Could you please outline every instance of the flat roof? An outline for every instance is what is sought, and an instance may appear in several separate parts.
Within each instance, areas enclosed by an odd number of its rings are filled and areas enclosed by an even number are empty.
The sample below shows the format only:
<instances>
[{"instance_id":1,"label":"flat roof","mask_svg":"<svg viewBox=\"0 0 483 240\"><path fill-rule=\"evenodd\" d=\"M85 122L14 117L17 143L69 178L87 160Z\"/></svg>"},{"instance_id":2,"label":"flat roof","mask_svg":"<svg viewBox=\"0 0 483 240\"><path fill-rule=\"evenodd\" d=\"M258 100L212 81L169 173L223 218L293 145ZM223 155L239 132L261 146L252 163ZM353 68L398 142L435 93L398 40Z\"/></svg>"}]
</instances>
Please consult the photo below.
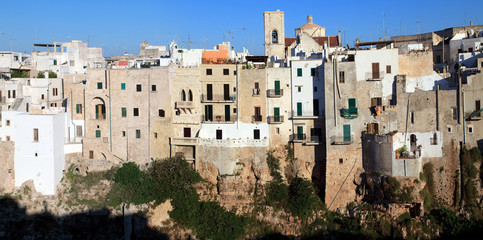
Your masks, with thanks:
<instances>
[{"instance_id":1,"label":"flat roof","mask_svg":"<svg viewBox=\"0 0 483 240\"><path fill-rule=\"evenodd\" d=\"M356 43L356 46L368 46L372 45L385 44L389 44L395 42L392 40L385 40L387 41L382 41L368 42L364 42Z\"/></svg>"}]
</instances>

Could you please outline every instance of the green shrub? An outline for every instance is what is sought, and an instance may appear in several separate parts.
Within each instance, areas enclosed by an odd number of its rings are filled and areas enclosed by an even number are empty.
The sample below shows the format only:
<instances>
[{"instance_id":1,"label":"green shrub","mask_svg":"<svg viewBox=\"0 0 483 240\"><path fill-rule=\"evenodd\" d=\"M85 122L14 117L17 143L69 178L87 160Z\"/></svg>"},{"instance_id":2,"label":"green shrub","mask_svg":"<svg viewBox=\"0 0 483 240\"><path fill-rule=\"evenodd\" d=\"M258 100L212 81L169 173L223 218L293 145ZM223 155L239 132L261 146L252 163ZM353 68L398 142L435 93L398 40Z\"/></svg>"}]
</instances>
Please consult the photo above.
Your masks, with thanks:
<instances>
[{"instance_id":1,"label":"green shrub","mask_svg":"<svg viewBox=\"0 0 483 240\"><path fill-rule=\"evenodd\" d=\"M123 165L116 173L114 176L114 181L125 186L136 186L140 184L141 178L143 174L135 163L131 162L123 164Z\"/></svg>"},{"instance_id":2,"label":"green shrub","mask_svg":"<svg viewBox=\"0 0 483 240\"><path fill-rule=\"evenodd\" d=\"M278 183L273 181L267 184L269 185L266 188L266 193L265 200L267 205L274 207L275 210L281 209L286 207L287 206L288 198L289 198L288 187L287 185L283 183Z\"/></svg>"},{"instance_id":3,"label":"green shrub","mask_svg":"<svg viewBox=\"0 0 483 240\"><path fill-rule=\"evenodd\" d=\"M45 78L45 74L42 72L38 72L37 77L38 78Z\"/></svg>"},{"instance_id":4,"label":"green shrub","mask_svg":"<svg viewBox=\"0 0 483 240\"><path fill-rule=\"evenodd\" d=\"M322 204L316 193L315 188L310 181L296 176L290 184L289 189L289 198L288 205L289 209L293 215L301 217L303 220L310 216L313 212L322 208Z\"/></svg>"},{"instance_id":5,"label":"green shrub","mask_svg":"<svg viewBox=\"0 0 483 240\"><path fill-rule=\"evenodd\" d=\"M57 74L55 72L51 71L49 71L48 76L50 78L57 78Z\"/></svg>"}]
</instances>

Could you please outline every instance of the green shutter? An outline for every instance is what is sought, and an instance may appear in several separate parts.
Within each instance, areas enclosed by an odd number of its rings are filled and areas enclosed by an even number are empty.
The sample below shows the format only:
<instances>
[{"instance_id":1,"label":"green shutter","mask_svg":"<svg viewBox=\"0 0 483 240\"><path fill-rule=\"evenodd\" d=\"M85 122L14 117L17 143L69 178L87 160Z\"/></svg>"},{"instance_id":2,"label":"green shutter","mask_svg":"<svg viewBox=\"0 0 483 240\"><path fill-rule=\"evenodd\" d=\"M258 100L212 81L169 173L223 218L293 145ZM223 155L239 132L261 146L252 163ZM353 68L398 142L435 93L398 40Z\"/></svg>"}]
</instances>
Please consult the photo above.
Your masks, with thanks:
<instances>
[{"instance_id":1,"label":"green shutter","mask_svg":"<svg viewBox=\"0 0 483 240\"><path fill-rule=\"evenodd\" d=\"M302 116L302 104L303 103L299 102L297 104L297 116Z\"/></svg>"},{"instance_id":2,"label":"green shutter","mask_svg":"<svg viewBox=\"0 0 483 240\"><path fill-rule=\"evenodd\" d=\"M350 125L343 125L343 141L346 142L350 142L351 140L351 134Z\"/></svg>"},{"instance_id":3,"label":"green shutter","mask_svg":"<svg viewBox=\"0 0 483 240\"><path fill-rule=\"evenodd\" d=\"M297 68L297 76L300 77L302 76L302 69L301 68Z\"/></svg>"},{"instance_id":4,"label":"green shutter","mask_svg":"<svg viewBox=\"0 0 483 240\"><path fill-rule=\"evenodd\" d=\"M97 85L97 89L102 89L102 82L98 82Z\"/></svg>"},{"instance_id":5,"label":"green shutter","mask_svg":"<svg viewBox=\"0 0 483 240\"><path fill-rule=\"evenodd\" d=\"M225 121L230 121L230 105L225 105Z\"/></svg>"},{"instance_id":6,"label":"green shutter","mask_svg":"<svg viewBox=\"0 0 483 240\"><path fill-rule=\"evenodd\" d=\"M280 110L277 106L275 109L274 107L274 122L280 122Z\"/></svg>"},{"instance_id":7,"label":"green shutter","mask_svg":"<svg viewBox=\"0 0 483 240\"><path fill-rule=\"evenodd\" d=\"M315 76L315 68L311 68L311 76Z\"/></svg>"},{"instance_id":8,"label":"green shutter","mask_svg":"<svg viewBox=\"0 0 483 240\"><path fill-rule=\"evenodd\" d=\"M303 126L297 126L297 140L303 140Z\"/></svg>"},{"instance_id":9,"label":"green shutter","mask_svg":"<svg viewBox=\"0 0 483 240\"><path fill-rule=\"evenodd\" d=\"M356 107L356 99L354 98L349 98L348 102L349 104L349 109L357 108Z\"/></svg>"},{"instance_id":10,"label":"green shutter","mask_svg":"<svg viewBox=\"0 0 483 240\"><path fill-rule=\"evenodd\" d=\"M212 105L205 105L205 121L213 121L213 112Z\"/></svg>"},{"instance_id":11,"label":"green shutter","mask_svg":"<svg viewBox=\"0 0 483 240\"><path fill-rule=\"evenodd\" d=\"M99 105L97 105L95 106L96 114L96 119L99 119Z\"/></svg>"},{"instance_id":12,"label":"green shutter","mask_svg":"<svg viewBox=\"0 0 483 240\"><path fill-rule=\"evenodd\" d=\"M126 88L126 84L125 83L121 83L121 90L125 90Z\"/></svg>"},{"instance_id":13,"label":"green shutter","mask_svg":"<svg viewBox=\"0 0 483 240\"><path fill-rule=\"evenodd\" d=\"M122 117L126 117L127 115L127 108L123 107L122 107Z\"/></svg>"},{"instance_id":14,"label":"green shutter","mask_svg":"<svg viewBox=\"0 0 483 240\"><path fill-rule=\"evenodd\" d=\"M80 110L80 105L78 104L76 104L76 113L79 114Z\"/></svg>"},{"instance_id":15,"label":"green shutter","mask_svg":"<svg viewBox=\"0 0 483 240\"><path fill-rule=\"evenodd\" d=\"M101 131L100 130L96 130L96 138L100 138L101 136Z\"/></svg>"}]
</instances>

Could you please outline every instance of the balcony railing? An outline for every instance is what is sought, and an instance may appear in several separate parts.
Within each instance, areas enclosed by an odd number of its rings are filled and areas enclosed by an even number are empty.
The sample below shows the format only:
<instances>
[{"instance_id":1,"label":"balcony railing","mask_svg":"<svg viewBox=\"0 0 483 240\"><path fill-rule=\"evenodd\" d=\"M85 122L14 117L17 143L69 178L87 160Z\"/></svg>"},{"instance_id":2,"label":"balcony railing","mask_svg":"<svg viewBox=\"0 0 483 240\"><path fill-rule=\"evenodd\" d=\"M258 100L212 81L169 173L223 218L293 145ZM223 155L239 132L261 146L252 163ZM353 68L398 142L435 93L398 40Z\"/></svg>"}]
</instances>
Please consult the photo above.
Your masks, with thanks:
<instances>
[{"instance_id":1,"label":"balcony railing","mask_svg":"<svg viewBox=\"0 0 483 240\"><path fill-rule=\"evenodd\" d=\"M227 117L224 115L216 115L210 116L202 115L201 118L201 122L204 123L232 123L236 121L236 115L229 115L229 117Z\"/></svg>"},{"instance_id":2,"label":"balcony railing","mask_svg":"<svg viewBox=\"0 0 483 240\"><path fill-rule=\"evenodd\" d=\"M291 113L291 117L293 118L297 118L297 117L301 118L308 117L319 117L319 112L309 111L296 111L292 110Z\"/></svg>"},{"instance_id":3,"label":"balcony railing","mask_svg":"<svg viewBox=\"0 0 483 240\"><path fill-rule=\"evenodd\" d=\"M182 137L174 137L172 138L171 139L171 144L176 145L196 145L198 138Z\"/></svg>"},{"instance_id":4,"label":"balcony railing","mask_svg":"<svg viewBox=\"0 0 483 240\"><path fill-rule=\"evenodd\" d=\"M347 109L343 108L342 110L341 108L341 113L342 117L349 119L354 119L358 117L358 108L351 108Z\"/></svg>"},{"instance_id":5,"label":"balcony railing","mask_svg":"<svg viewBox=\"0 0 483 240\"><path fill-rule=\"evenodd\" d=\"M267 121L270 124L283 123L284 121L284 116L268 116Z\"/></svg>"},{"instance_id":6,"label":"balcony railing","mask_svg":"<svg viewBox=\"0 0 483 240\"><path fill-rule=\"evenodd\" d=\"M370 72L366 72L365 77L366 80L369 81L379 81L383 79L384 79L385 75L385 72L383 71L381 71L377 73Z\"/></svg>"},{"instance_id":7,"label":"balcony railing","mask_svg":"<svg viewBox=\"0 0 483 240\"><path fill-rule=\"evenodd\" d=\"M215 94L213 94L210 96L209 96L206 94L202 94L201 99L202 102L232 102L236 100L236 95Z\"/></svg>"},{"instance_id":8,"label":"balcony railing","mask_svg":"<svg viewBox=\"0 0 483 240\"><path fill-rule=\"evenodd\" d=\"M283 89L268 89L267 92L267 97L275 98L283 96Z\"/></svg>"},{"instance_id":9,"label":"balcony railing","mask_svg":"<svg viewBox=\"0 0 483 240\"><path fill-rule=\"evenodd\" d=\"M293 142L305 142L306 140L306 134L291 134L290 137L290 141Z\"/></svg>"},{"instance_id":10,"label":"balcony railing","mask_svg":"<svg viewBox=\"0 0 483 240\"><path fill-rule=\"evenodd\" d=\"M258 88L254 88L253 91L253 96L259 96L260 94L260 89Z\"/></svg>"},{"instance_id":11,"label":"balcony railing","mask_svg":"<svg viewBox=\"0 0 483 240\"><path fill-rule=\"evenodd\" d=\"M313 144L320 143L321 137L319 136L310 136L309 138L308 136L306 143L311 143Z\"/></svg>"},{"instance_id":12,"label":"balcony railing","mask_svg":"<svg viewBox=\"0 0 483 240\"><path fill-rule=\"evenodd\" d=\"M330 139L331 144L334 145L347 145L352 144L354 140L354 136L352 135L348 136L332 136Z\"/></svg>"},{"instance_id":13,"label":"balcony railing","mask_svg":"<svg viewBox=\"0 0 483 240\"><path fill-rule=\"evenodd\" d=\"M194 108L194 102L192 101L177 101L176 104L176 108Z\"/></svg>"},{"instance_id":14,"label":"balcony railing","mask_svg":"<svg viewBox=\"0 0 483 240\"><path fill-rule=\"evenodd\" d=\"M252 121L255 122L261 122L262 120L262 115L252 115Z\"/></svg>"}]
</instances>

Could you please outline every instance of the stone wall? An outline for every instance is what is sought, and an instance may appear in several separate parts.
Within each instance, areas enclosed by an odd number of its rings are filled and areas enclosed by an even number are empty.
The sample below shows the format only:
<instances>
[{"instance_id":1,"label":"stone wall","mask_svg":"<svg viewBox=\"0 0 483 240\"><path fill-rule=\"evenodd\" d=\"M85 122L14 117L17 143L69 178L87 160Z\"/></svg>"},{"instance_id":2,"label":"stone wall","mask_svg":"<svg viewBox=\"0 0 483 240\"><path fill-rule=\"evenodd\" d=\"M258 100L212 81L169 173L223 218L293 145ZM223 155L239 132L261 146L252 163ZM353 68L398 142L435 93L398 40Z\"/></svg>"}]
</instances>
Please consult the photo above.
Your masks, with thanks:
<instances>
[{"instance_id":1,"label":"stone wall","mask_svg":"<svg viewBox=\"0 0 483 240\"><path fill-rule=\"evenodd\" d=\"M0 141L0 194L11 193L14 189L14 142L8 141Z\"/></svg>"}]
</instances>

